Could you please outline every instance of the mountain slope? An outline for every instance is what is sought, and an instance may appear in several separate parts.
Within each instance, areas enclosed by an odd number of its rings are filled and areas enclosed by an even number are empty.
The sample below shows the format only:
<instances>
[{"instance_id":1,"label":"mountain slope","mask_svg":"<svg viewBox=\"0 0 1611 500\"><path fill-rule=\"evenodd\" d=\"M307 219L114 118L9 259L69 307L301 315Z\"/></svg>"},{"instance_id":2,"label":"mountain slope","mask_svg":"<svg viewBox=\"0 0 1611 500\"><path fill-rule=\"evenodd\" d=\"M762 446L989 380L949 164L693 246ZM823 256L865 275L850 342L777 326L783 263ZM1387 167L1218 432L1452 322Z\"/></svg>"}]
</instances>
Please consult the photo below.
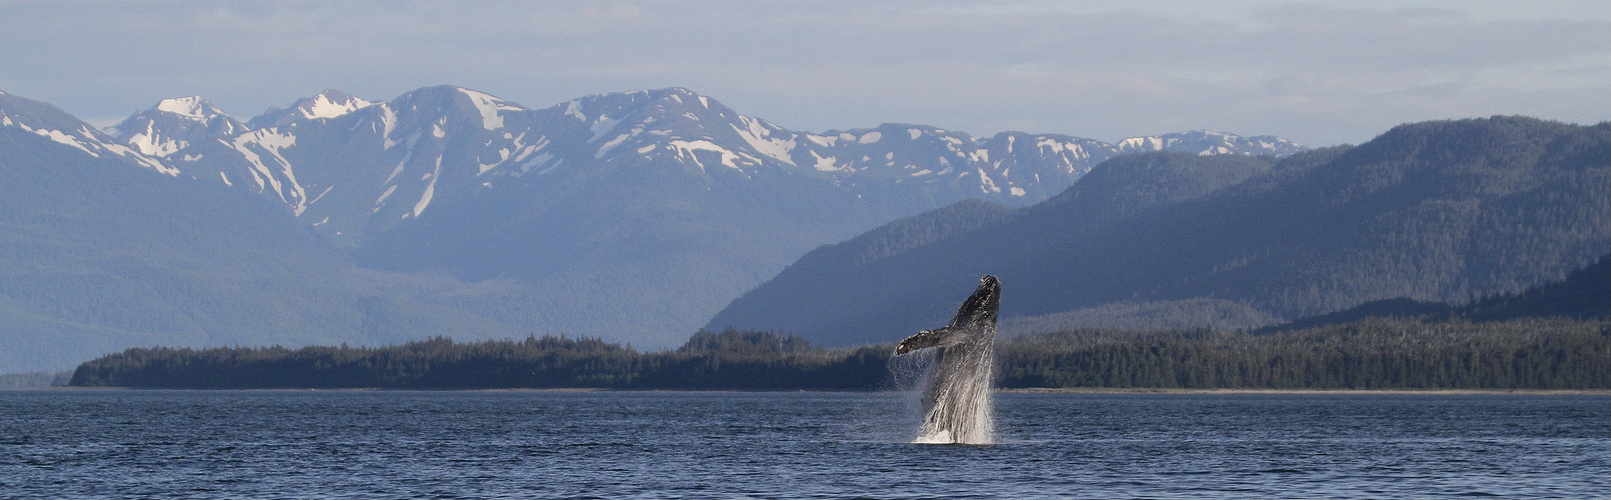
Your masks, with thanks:
<instances>
[{"instance_id":1,"label":"mountain slope","mask_svg":"<svg viewBox=\"0 0 1611 500\"><path fill-rule=\"evenodd\" d=\"M1073 182L1099 160L1122 153L1118 145L1060 135L1007 133L984 139L921 125L886 124L876 128L803 134L739 113L710 98L679 88L595 95L535 110L472 89L440 86L419 89L385 102L370 102L331 90L247 121L250 131L196 142L163 158L186 177L228 184L283 204L300 222L368 267L411 273L446 273L464 280L493 282L457 305L537 330L593 335L650 346L673 345L731 300L820 243L843 239L886 221L976 196L1020 206L1038 200ZM1285 154L1302 148L1278 138L1249 138L1198 131L1133 141L1125 149L1190 148L1201 154ZM524 290L512 298L493 291L512 288Z\"/></svg>"},{"instance_id":2,"label":"mountain slope","mask_svg":"<svg viewBox=\"0 0 1611 500\"><path fill-rule=\"evenodd\" d=\"M1266 332L1288 331L1326 325L1354 322L1372 317L1419 317L1436 320L1455 318L1478 321L1503 321L1521 318L1566 317L1581 319L1611 318L1611 254L1607 254L1587 267L1571 273L1563 280L1535 287L1518 294L1506 294L1484 298L1464 305L1399 298L1368 302L1352 308L1328 314L1304 318L1262 330Z\"/></svg>"},{"instance_id":3,"label":"mountain slope","mask_svg":"<svg viewBox=\"0 0 1611 500\"><path fill-rule=\"evenodd\" d=\"M977 276L1006 268L997 264L1001 256L1028 247L1056 245L1059 238L1073 238L1138 211L1200 197L1270 169L1275 160L1267 157L1202 157L1178 152L1119 157L1104 163L1066 191L1038 206L1006 214L995 209L982 216L976 204L958 204L887 225L845 242L816 250L762 285L733 301L707 324L705 328L783 328L835 346L887 341L901 325L942 322L953 312L956 295L966 296ZM935 232L931 238L906 238L906 244L895 246L883 243L913 221L955 229ZM1039 267L1047 263L1023 263L1025 267ZM867 254L879 255L877 259L855 258Z\"/></svg>"},{"instance_id":4,"label":"mountain slope","mask_svg":"<svg viewBox=\"0 0 1611 500\"><path fill-rule=\"evenodd\" d=\"M16 347L0 364L48 368L105 350L141 344L192 346L227 344L384 343L441 334L469 339L540 333L586 334L652 347L677 344L721 306L821 242L843 239L883 222L977 195L1021 206L1057 191L1102 158L1121 153L1117 145L1059 135L1007 133L984 139L921 125L886 124L876 128L802 134L738 113L709 98L678 88L591 96L535 110L469 88L426 87L380 103L329 90L241 123L200 97L168 99L102 132L43 103L0 94L1 148L5 282L0 285L0 341ZM1280 154L1300 148L1284 141L1195 132L1149 138L1125 149L1184 148L1207 154Z\"/></svg>"},{"instance_id":5,"label":"mountain slope","mask_svg":"<svg viewBox=\"0 0 1611 500\"><path fill-rule=\"evenodd\" d=\"M708 97L678 88L589 96L543 109L531 109L473 90L442 86L418 89L386 102L370 102L331 90L247 121L251 131L201 144L168 162L194 177L242 185L283 203L331 239L353 247L444 200L471 198L489 190L552 184L551 174L650 164L674 164L691 175L728 175L751 180L782 177L830 182L840 191L885 204L900 204L907 215L974 196L1023 207L1061 190L1102 160L1123 153L1156 150L1188 150L1201 154L1286 155L1303 149L1290 141L1266 136L1252 138L1202 131L1127 139L1117 144L1059 135L1006 132L987 139L921 125L886 124L876 128L816 133L795 132L737 112Z\"/></svg>"},{"instance_id":6,"label":"mountain slope","mask_svg":"<svg viewBox=\"0 0 1611 500\"><path fill-rule=\"evenodd\" d=\"M842 343L887 341L942 320L944 306L980 273L997 274L1004 284L1003 316L1033 317L1123 302L1181 301L1208 298L1231 302L1287 318L1338 310L1371 300L1404 296L1422 300L1463 300L1469 297L1519 291L1561 277L1611 249L1611 124L1582 127L1523 118L1496 118L1401 125L1364 145L1302 153L1262 167L1225 168L1225 158L1154 155L1121 158L1096 169L1144 173L1137 165L1181 164L1174 172L1225 172L1220 188L1174 189L1182 175L1142 176L1117 184L1121 189L1095 187L1104 177L1094 172L1062 194L1002 222L856 268L796 274L828 275L817 282L777 284L777 289L801 286L838 290L837 295L796 304L767 297L748 298L716 317L738 328L783 327L812 339ZM781 316L798 311L825 311L793 323L761 320L768 309Z\"/></svg>"},{"instance_id":7,"label":"mountain slope","mask_svg":"<svg viewBox=\"0 0 1611 500\"><path fill-rule=\"evenodd\" d=\"M444 280L385 274L358 268L286 216L283 209L218 184L174 176L151 167L143 159L121 156L126 151L83 123L43 103L0 94L0 220L0 372L61 369L98 355L137 345L209 346L238 344L391 343L432 335L457 335L461 338L504 337L525 331L414 298L402 291L452 288Z\"/></svg>"},{"instance_id":8,"label":"mountain slope","mask_svg":"<svg viewBox=\"0 0 1611 500\"><path fill-rule=\"evenodd\" d=\"M289 107L284 109L272 107L247 122L246 127L252 130L288 125L297 121L339 117L377 103L352 96L336 89L326 89L318 94L298 100Z\"/></svg>"},{"instance_id":9,"label":"mountain slope","mask_svg":"<svg viewBox=\"0 0 1611 500\"><path fill-rule=\"evenodd\" d=\"M1563 280L1530 289L1518 294L1509 294L1483 299L1459 308L1457 314L1483 321L1495 321L1526 317L1553 317L1562 316L1582 319L1611 317L1611 255L1605 255L1587 267L1573 272Z\"/></svg>"},{"instance_id":10,"label":"mountain slope","mask_svg":"<svg viewBox=\"0 0 1611 500\"><path fill-rule=\"evenodd\" d=\"M248 130L247 126L229 116L209 102L199 97L188 97L162 100L152 108L135 114L116 125L104 130L119 142L132 146L145 155L155 157L165 157L196 143L230 137Z\"/></svg>"}]
</instances>

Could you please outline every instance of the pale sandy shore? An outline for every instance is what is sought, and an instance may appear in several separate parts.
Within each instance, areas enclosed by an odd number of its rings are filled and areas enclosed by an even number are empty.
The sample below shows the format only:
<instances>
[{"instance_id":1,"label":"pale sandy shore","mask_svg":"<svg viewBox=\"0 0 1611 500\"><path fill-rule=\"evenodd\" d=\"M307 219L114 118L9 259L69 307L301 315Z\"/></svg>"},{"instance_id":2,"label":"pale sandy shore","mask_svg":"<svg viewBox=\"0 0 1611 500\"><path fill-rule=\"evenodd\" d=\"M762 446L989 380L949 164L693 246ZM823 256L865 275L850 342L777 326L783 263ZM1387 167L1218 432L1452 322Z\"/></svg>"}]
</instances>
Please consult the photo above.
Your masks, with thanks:
<instances>
[{"instance_id":1,"label":"pale sandy shore","mask_svg":"<svg viewBox=\"0 0 1611 500\"><path fill-rule=\"evenodd\" d=\"M1045 388L997 389L998 393L1061 394L1208 394L1273 394L1362 395L1578 395L1611 396L1611 390L1604 389L1582 390L1504 389L1189 389L1167 388L1094 388Z\"/></svg>"}]
</instances>

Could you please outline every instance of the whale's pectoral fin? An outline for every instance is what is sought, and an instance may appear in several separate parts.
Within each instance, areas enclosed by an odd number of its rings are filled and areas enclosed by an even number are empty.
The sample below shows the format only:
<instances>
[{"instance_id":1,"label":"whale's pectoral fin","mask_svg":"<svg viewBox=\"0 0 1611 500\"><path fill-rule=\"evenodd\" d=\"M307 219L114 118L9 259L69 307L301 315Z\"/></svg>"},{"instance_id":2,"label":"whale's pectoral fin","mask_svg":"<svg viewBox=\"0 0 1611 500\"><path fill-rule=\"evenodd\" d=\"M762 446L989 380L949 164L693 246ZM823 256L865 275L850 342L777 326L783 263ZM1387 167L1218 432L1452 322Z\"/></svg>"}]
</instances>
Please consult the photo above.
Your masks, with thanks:
<instances>
[{"instance_id":1,"label":"whale's pectoral fin","mask_svg":"<svg viewBox=\"0 0 1611 500\"><path fill-rule=\"evenodd\" d=\"M956 345L961 343L965 334L964 329L949 326L934 330L926 330L905 339L898 344L895 354L899 355L918 350L934 347L947 347Z\"/></svg>"}]
</instances>

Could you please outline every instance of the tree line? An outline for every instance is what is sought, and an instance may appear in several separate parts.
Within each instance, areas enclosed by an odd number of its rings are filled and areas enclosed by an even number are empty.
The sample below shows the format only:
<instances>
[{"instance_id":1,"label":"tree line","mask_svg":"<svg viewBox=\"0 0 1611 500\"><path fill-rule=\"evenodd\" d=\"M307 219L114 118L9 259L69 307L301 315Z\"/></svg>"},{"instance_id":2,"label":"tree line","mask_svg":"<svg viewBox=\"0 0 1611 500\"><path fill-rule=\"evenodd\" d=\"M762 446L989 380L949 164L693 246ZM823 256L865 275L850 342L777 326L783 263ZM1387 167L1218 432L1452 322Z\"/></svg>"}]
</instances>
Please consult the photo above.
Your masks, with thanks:
<instances>
[{"instance_id":1,"label":"tree line","mask_svg":"<svg viewBox=\"0 0 1611 500\"><path fill-rule=\"evenodd\" d=\"M391 388L416 389L571 388L650 389L827 390L873 390L884 375L891 350L882 346L835 350L816 347L795 335L731 330L719 333L699 331L679 350L646 352L592 338L530 337L520 341L508 340L459 343L443 337L386 347L317 346L292 349L283 347L175 348L133 348L84 363L74 372L71 386L221 388Z\"/></svg>"},{"instance_id":2,"label":"tree line","mask_svg":"<svg viewBox=\"0 0 1611 500\"><path fill-rule=\"evenodd\" d=\"M1424 321L1412 318L1371 318L1360 321L1264 335L1203 329L1185 330L1072 329L998 339L997 386L1003 388L1194 388L1343 389L1611 389L1611 320L1535 319L1498 322ZM728 330L720 333L700 331L679 349L645 352L591 338L547 337L463 343L441 338L385 347L137 348L87 361L74 372L70 385L164 388L365 388L446 389L547 388L777 390L892 390L890 345L827 350L789 333Z\"/></svg>"},{"instance_id":3,"label":"tree line","mask_svg":"<svg viewBox=\"0 0 1611 500\"><path fill-rule=\"evenodd\" d=\"M1425 322L1412 318L1369 318L1360 321L1264 335L1206 330L1162 331L1072 330L1016 338L999 347L1000 387L1235 388L1302 389L1611 389L1611 322L1600 320L1542 319L1533 318L1499 322L1440 321Z\"/></svg>"}]
</instances>

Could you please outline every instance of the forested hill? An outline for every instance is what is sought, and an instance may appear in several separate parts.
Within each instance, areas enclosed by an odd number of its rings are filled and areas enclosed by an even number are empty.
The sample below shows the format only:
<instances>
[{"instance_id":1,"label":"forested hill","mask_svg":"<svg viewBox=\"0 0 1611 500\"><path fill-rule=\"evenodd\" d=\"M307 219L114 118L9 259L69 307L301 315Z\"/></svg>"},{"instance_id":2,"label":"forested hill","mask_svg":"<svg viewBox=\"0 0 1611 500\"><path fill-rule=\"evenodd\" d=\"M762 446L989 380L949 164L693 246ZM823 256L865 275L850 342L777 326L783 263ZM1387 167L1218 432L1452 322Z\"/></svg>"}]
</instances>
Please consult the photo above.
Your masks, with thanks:
<instances>
[{"instance_id":1,"label":"forested hill","mask_svg":"<svg viewBox=\"0 0 1611 500\"><path fill-rule=\"evenodd\" d=\"M1559 317L1578 319L1592 319L1611 318L1611 254L1603 256L1590 266L1572 273L1564 280L1537 287L1518 294L1504 294L1457 306L1442 302L1429 302L1403 298L1375 301L1342 311L1303 319L1263 330L1267 332L1294 330L1319 326L1352 322L1374 317L1419 318L1430 321L1468 320L1477 321L1501 321L1522 318Z\"/></svg>"},{"instance_id":2,"label":"forested hill","mask_svg":"<svg viewBox=\"0 0 1611 500\"><path fill-rule=\"evenodd\" d=\"M822 247L806 255L771 280L738 298L708 323L706 330L730 327L799 329L814 340L836 346L903 339L893 332L869 337L869 331L892 330L891 325L942 324L977 283L977 279L940 282L931 275L954 276L959 269L982 269L961 260L963 255L989 257L994 252L1033 244L1043 238L1086 231L1104 222L1121 219L1127 214L1204 195L1270 169L1276 160L1269 157L1202 156L1180 153L1128 155L1101 164L1078 183L1033 211L1008 212L1002 206L980 202L963 202L888 224L843 243ZM981 229L1016 223L1027 217L1036 229L1001 240L977 235ZM887 307L869 307L868 299L883 301ZM940 254L960 246L964 253ZM1045 207L1062 207L1055 215ZM915 287L938 287L932 290L919 290Z\"/></svg>"},{"instance_id":3,"label":"forested hill","mask_svg":"<svg viewBox=\"0 0 1611 500\"><path fill-rule=\"evenodd\" d=\"M997 388L1047 387L1337 389L1611 389L1611 322L1533 319L1483 323L1459 321L1428 323L1407 319L1374 319L1266 335L1200 329L1153 331L1081 329L1031 334L997 341ZM728 331L722 333L700 332L675 351L644 352L598 340L546 337L512 341L458 343L442 338L383 348L352 347L172 349L131 349L83 363L73 375L71 385L159 388L377 388L422 389L564 388L782 390L887 390L909 388L912 381L895 375L918 372L928 355L913 353L893 362L888 344L850 349L821 349L794 335Z\"/></svg>"},{"instance_id":4,"label":"forested hill","mask_svg":"<svg viewBox=\"0 0 1611 500\"><path fill-rule=\"evenodd\" d=\"M1004 283L1003 318L1038 317L1128 303L1230 304L1287 319L1321 314L1391 297L1453 302L1520 291L1556 280L1611 251L1611 123L1584 127L1515 116L1401 125L1363 145L1311 151L1279 160L1215 158L1162 154L1138 155L1107 161L1057 197L989 225L850 268L790 269L728 306L710 326L746 328L783 328L831 345L889 341L942 323L979 274L996 274ZM810 295L784 290L818 290Z\"/></svg>"}]
</instances>

